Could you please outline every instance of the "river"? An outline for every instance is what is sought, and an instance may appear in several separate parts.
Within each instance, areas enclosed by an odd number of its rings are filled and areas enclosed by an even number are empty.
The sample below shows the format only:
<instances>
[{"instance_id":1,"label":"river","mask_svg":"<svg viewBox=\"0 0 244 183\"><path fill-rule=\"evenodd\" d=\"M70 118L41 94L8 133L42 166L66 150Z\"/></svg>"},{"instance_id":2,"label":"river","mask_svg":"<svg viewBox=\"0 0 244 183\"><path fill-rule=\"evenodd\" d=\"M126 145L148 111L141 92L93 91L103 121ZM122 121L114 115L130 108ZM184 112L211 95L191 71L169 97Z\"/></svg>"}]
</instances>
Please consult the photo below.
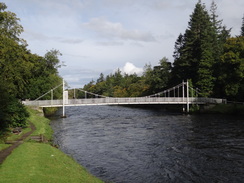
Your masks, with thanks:
<instances>
[{"instance_id":1,"label":"river","mask_svg":"<svg viewBox=\"0 0 244 183\"><path fill-rule=\"evenodd\" d=\"M51 124L54 131L54 141L62 151L71 156L79 163L94 175L108 182L121 183L152 183L175 182L232 183L239 183L244 181L244 122L243 117L239 117L219 115L186 115L168 112L164 110L156 108L134 108L118 106L84 106L82 107L67 107L66 112L67 118L57 118L52 120Z\"/></svg>"}]
</instances>

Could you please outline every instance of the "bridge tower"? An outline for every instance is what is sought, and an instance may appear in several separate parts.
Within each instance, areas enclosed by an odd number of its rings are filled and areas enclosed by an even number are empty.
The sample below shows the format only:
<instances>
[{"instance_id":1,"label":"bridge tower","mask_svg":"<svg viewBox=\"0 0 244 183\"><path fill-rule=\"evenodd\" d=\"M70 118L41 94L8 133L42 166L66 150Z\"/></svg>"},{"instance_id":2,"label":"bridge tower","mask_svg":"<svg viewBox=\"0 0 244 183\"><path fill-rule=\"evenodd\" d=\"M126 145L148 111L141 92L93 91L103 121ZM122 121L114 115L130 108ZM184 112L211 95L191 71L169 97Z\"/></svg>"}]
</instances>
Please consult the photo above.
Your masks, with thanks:
<instances>
[{"instance_id":1,"label":"bridge tower","mask_svg":"<svg viewBox=\"0 0 244 183\"><path fill-rule=\"evenodd\" d=\"M61 117L64 118L66 118L65 111L65 104L67 92L65 90L65 83L63 78L63 107L62 105L63 109L63 113Z\"/></svg>"}]
</instances>

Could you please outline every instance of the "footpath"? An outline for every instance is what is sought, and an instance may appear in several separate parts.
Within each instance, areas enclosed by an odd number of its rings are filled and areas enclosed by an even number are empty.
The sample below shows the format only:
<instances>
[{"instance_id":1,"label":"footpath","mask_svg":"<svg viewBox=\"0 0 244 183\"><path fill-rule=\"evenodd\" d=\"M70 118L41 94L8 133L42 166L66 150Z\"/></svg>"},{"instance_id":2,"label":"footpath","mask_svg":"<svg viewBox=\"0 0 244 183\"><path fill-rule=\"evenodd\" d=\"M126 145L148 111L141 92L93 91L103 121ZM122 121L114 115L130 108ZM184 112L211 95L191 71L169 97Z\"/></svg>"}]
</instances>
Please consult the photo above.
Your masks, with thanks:
<instances>
[{"instance_id":1,"label":"footpath","mask_svg":"<svg viewBox=\"0 0 244 183\"><path fill-rule=\"evenodd\" d=\"M22 144L25 139L33 133L36 129L33 123L29 122L30 123L31 131L28 132L21 136L21 138L20 138L14 142L11 146L7 148L2 150L1 152L0 150L0 164L2 164L5 159L11 154L11 152L21 144Z\"/></svg>"}]
</instances>

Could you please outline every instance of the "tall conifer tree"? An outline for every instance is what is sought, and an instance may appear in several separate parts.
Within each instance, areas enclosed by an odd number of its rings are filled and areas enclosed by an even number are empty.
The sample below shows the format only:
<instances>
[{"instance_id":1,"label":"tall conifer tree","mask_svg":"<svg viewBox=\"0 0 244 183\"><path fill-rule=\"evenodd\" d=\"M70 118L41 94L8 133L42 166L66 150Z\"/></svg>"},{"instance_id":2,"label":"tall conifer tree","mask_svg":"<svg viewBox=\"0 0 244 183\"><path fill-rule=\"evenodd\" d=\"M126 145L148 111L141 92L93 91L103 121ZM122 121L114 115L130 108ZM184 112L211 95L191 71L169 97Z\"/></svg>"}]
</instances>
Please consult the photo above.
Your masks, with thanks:
<instances>
[{"instance_id":1,"label":"tall conifer tree","mask_svg":"<svg viewBox=\"0 0 244 183\"><path fill-rule=\"evenodd\" d=\"M244 36L244 16L243 14L242 23L241 32L241 36Z\"/></svg>"},{"instance_id":2,"label":"tall conifer tree","mask_svg":"<svg viewBox=\"0 0 244 183\"><path fill-rule=\"evenodd\" d=\"M210 17L203 4L199 1L196 5L194 11L190 17L188 28L185 33L183 37L179 36L176 42L175 50L174 55L175 59L174 66L172 73L177 73L176 80L182 80L191 79L194 85L201 89L203 95L208 96L210 95L214 85L213 68L214 59L213 40L214 34L215 34Z\"/></svg>"},{"instance_id":3,"label":"tall conifer tree","mask_svg":"<svg viewBox=\"0 0 244 183\"><path fill-rule=\"evenodd\" d=\"M212 49L214 50L213 55L214 62L213 65L213 75L215 79L216 77L216 81L214 85L214 96L218 97L222 96L221 89L224 86L222 86L220 81L219 80L221 74L219 70L222 64L220 58L224 51L224 44L225 44L227 39L230 37L230 33L231 29L228 29L224 26L222 26L222 20L218 20L218 16L216 12L217 10L217 6L213 0L211 6L210 11L210 15L213 28L212 41Z\"/></svg>"}]
</instances>

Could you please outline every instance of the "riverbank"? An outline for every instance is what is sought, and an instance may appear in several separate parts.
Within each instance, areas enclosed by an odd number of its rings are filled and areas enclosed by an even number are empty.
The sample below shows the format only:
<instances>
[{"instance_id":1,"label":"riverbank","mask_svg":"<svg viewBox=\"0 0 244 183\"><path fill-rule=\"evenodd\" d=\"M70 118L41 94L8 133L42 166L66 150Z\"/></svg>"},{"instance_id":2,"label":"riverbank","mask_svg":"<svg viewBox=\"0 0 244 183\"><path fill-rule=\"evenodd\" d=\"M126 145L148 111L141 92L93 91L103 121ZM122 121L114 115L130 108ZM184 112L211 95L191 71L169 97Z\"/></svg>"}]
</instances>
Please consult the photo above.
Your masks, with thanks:
<instances>
[{"instance_id":1,"label":"riverbank","mask_svg":"<svg viewBox=\"0 0 244 183\"><path fill-rule=\"evenodd\" d=\"M235 115L244 115L244 105L242 104L219 104L217 105L211 106L208 108L200 110L200 113L209 114L218 114Z\"/></svg>"},{"instance_id":2,"label":"riverbank","mask_svg":"<svg viewBox=\"0 0 244 183\"><path fill-rule=\"evenodd\" d=\"M36 129L31 135L31 136L25 139L19 147L14 150L5 160L0 166L0 182L8 183L13 182L68 182L72 182L101 183L103 182L89 173L86 169L82 167L70 157L51 145L52 130L49 124L49 120L41 115L39 112L31 109L28 109L30 113L29 121L35 125ZM42 143L37 142L36 138L32 137L42 137ZM1 148L5 148L6 144L5 146L2 142ZM10 138L14 139L13 137Z\"/></svg>"},{"instance_id":3,"label":"riverbank","mask_svg":"<svg viewBox=\"0 0 244 183\"><path fill-rule=\"evenodd\" d=\"M201 105L190 105L190 114L217 114L236 115L240 116L244 115L244 104L240 103L234 103L230 104L216 104L200 106ZM172 113L184 113L183 110L183 105L169 105L165 106L161 105L124 105L125 107L134 108L152 109L157 110L166 111ZM185 109L186 111L186 107L185 105Z\"/></svg>"}]
</instances>

